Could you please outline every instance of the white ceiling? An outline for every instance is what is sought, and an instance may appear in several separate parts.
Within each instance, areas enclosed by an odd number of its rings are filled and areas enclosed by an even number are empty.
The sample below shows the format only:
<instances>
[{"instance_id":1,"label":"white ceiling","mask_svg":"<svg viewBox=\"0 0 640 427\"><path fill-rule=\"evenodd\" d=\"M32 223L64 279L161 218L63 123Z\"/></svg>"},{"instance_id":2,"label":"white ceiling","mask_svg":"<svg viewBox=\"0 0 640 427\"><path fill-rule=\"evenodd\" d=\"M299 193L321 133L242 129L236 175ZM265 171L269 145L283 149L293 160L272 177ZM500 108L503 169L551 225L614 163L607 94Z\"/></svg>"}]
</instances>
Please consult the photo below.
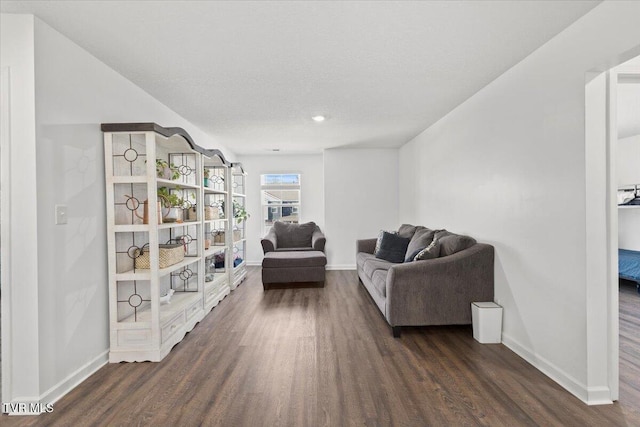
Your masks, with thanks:
<instances>
[{"instance_id":1,"label":"white ceiling","mask_svg":"<svg viewBox=\"0 0 640 427\"><path fill-rule=\"evenodd\" d=\"M401 2L373 1L344 2L322 1L315 2L69 1L1 1L1 12L33 13L175 111L240 154L263 153L268 149L279 148L284 152L311 152L338 146L398 147L411 139L597 5L599 1L453 1ZM327 114L328 120L319 124L309 119L315 114Z\"/></svg>"}]
</instances>

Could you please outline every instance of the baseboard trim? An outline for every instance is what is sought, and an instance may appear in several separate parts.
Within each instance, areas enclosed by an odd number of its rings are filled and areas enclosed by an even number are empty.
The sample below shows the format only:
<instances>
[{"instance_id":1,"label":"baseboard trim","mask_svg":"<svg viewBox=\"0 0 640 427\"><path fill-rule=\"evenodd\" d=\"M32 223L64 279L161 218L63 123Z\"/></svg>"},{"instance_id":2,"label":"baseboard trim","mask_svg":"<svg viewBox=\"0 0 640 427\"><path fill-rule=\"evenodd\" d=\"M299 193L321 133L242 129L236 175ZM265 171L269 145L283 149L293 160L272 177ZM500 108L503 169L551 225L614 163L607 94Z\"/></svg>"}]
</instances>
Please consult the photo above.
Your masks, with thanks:
<instances>
[{"instance_id":1,"label":"baseboard trim","mask_svg":"<svg viewBox=\"0 0 640 427\"><path fill-rule=\"evenodd\" d=\"M261 266L261 261L246 261L246 265L249 266Z\"/></svg>"},{"instance_id":2,"label":"baseboard trim","mask_svg":"<svg viewBox=\"0 0 640 427\"><path fill-rule=\"evenodd\" d=\"M356 270L356 265L354 264L335 264L333 265L328 265L326 266L326 270Z\"/></svg>"},{"instance_id":3,"label":"baseboard trim","mask_svg":"<svg viewBox=\"0 0 640 427\"><path fill-rule=\"evenodd\" d=\"M610 397L610 390L606 387L596 387L588 388L584 385L549 361L522 345L514 339L503 333L502 336L502 343L511 350L568 391L588 405L593 405L612 404Z\"/></svg>"},{"instance_id":4,"label":"baseboard trim","mask_svg":"<svg viewBox=\"0 0 640 427\"><path fill-rule=\"evenodd\" d=\"M42 394L40 398L40 402L49 403L53 404L102 367L108 363L108 350L106 350L71 374Z\"/></svg>"}]
</instances>

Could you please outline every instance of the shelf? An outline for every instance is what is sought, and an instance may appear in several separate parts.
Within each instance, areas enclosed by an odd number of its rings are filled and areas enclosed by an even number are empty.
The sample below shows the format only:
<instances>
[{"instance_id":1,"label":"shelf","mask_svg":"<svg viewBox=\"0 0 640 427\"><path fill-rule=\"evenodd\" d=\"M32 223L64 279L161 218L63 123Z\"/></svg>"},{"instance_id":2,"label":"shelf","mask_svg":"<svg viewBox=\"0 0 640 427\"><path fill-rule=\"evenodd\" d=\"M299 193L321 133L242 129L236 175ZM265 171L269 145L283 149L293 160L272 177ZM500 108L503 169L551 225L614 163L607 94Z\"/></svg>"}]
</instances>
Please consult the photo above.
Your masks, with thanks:
<instances>
[{"instance_id":1,"label":"shelf","mask_svg":"<svg viewBox=\"0 0 640 427\"><path fill-rule=\"evenodd\" d=\"M199 221L193 220L191 221L174 222L168 223L158 224L158 229L167 229L176 228L184 226L195 225L199 225L200 223Z\"/></svg>"},{"instance_id":2,"label":"shelf","mask_svg":"<svg viewBox=\"0 0 640 427\"><path fill-rule=\"evenodd\" d=\"M204 191L205 195L214 194L216 194L225 195L229 193L226 191L213 189L208 187L204 187Z\"/></svg>"},{"instance_id":3,"label":"shelf","mask_svg":"<svg viewBox=\"0 0 640 427\"><path fill-rule=\"evenodd\" d=\"M235 240L233 241L234 245L238 243L242 243L246 241L246 238L241 238L243 239Z\"/></svg>"},{"instance_id":4,"label":"shelf","mask_svg":"<svg viewBox=\"0 0 640 427\"><path fill-rule=\"evenodd\" d=\"M227 221L227 219L225 218L221 218L219 219L209 220L205 220L204 223L207 224L211 224L217 221Z\"/></svg>"},{"instance_id":5,"label":"shelf","mask_svg":"<svg viewBox=\"0 0 640 427\"><path fill-rule=\"evenodd\" d=\"M206 258L219 253L224 253L225 250L227 250L227 247L223 245L215 246L211 245L210 248L204 251L204 258Z\"/></svg>"},{"instance_id":6,"label":"shelf","mask_svg":"<svg viewBox=\"0 0 640 427\"><path fill-rule=\"evenodd\" d=\"M143 280L150 280L151 277L150 270L146 269L138 269L134 270L130 270L122 273L117 273L114 278L118 281ZM181 262L158 270L158 276L161 277L165 276L181 268L196 262L202 258L200 257L187 257Z\"/></svg>"},{"instance_id":7,"label":"shelf","mask_svg":"<svg viewBox=\"0 0 640 427\"><path fill-rule=\"evenodd\" d=\"M240 264L234 267L234 271L243 269L245 266L246 268L246 262L244 259Z\"/></svg>"},{"instance_id":8,"label":"shelf","mask_svg":"<svg viewBox=\"0 0 640 427\"><path fill-rule=\"evenodd\" d=\"M106 123L101 125L104 136L105 158L105 186L108 210L109 291L110 325L110 362L159 361L215 306L247 275L244 261L234 269L232 251L237 250L239 259L245 258L247 242L244 238L232 243L233 234L245 238L244 231L234 231L237 222L234 217L209 219L218 215L223 216L220 206L246 205L246 176L240 164L228 162L219 150L204 149L196 145L187 132L179 128L165 128L153 123ZM134 248L145 242L163 243L185 233L194 239L188 245L188 255L180 262L166 268L134 269L135 262L126 255ZM156 200L155 194L160 187L190 202L191 209L183 211L184 221L143 224L136 216L142 214L143 199ZM162 304L159 299L169 284L184 291L174 293L169 304ZM157 177L157 168L164 166L158 159L174 166L170 172L163 169L161 177ZM158 217L153 206L147 204L149 216ZM156 158L156 171L148 162ZM210 240L211 246L205 251L203 244ZM227 268L215 268L216 261ZM209 179L205 187L205 173ZM190 270L194 275L183 274ZM139 212L130 210L135 206Z\"/></svg>"},{"instance_id":9,"label":"shelf","mask_svg":"<svg viewBox=\"0 0 640 427\"><path fill-rule=\"evenodd\" d=\"M214 275L214 280L209 282L205 282L205 292L213 288L219 287L219 286L227 283L228 282L228 278L226 273L219 273L221 274Z\"/></svg>"},{"instance_id":10,"label":"shelf","mask_svg":"<svg viewBox=\"0 0 640 427\"><path fill-rule=\"evenodd\" d=\"M114 232L147 232L151 229L150 228L149 224L136 224L128 225L130 224L125 224L123 225L114 225Z\"/></svg>"},{"instance_id":11,"label":"shelf","mask_svg":"<svg viewBox=\"0 0 640 427\"><path fill-rule=\"evenodd\" d=\"M178 182L173 180L169 180L161 178L157 178L157 186L160 187L167 187L185 189L200 189L200 186Z\"/></svg>"},{"instance_id":12,"label":"shelf","mask_svg":"<svg viewBox=\"0 0 640 427\"><path fill-rule=\"evenodd\" d=\"M202 300L202 294L199 292L175 292L172 297L169 303L160 305L160 327L164 326L171 318L181 311L183 311L191 304L198 300ZM147 303L139 308L136 315L133 314L119 321L118 324L134 324L142 327L143 322L151 322L151 304Z\"/></svg>"},{"instance_id":13,"label":"shelf","mask_svg":"<svg viewBox=\"0 0 640 427\"><path fill-rule=\"evenodd\" d=\"M114 184L130 184L128 183L137 184L147 184L147 180L146 175L141 175L143 176L116 176L112 177L112 180Z\"/></svg>"}]
</instances>

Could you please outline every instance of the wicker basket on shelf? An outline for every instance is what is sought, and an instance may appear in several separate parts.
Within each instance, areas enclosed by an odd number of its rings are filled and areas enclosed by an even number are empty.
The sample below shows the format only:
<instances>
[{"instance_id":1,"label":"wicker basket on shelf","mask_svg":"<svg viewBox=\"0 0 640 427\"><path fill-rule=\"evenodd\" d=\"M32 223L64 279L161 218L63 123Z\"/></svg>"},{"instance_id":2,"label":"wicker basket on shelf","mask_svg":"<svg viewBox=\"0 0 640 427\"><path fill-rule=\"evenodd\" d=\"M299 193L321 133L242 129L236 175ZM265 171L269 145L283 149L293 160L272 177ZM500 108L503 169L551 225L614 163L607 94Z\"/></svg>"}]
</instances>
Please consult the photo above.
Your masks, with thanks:
<instances>
[{"instance_id":1,"label":"wicker basket on shelf","mask_svg":"<svg viewBox=\"0 0 640 427\"><path fill-rule=\"evenodd\" d=\"M159 247L159 268L165 268L183 261L185 253L184 246L181 244L161 244ZM143 248L135 250L135 269L150 269L150 257L148 244L142 247Z\"/></svg>"}]
</instances>

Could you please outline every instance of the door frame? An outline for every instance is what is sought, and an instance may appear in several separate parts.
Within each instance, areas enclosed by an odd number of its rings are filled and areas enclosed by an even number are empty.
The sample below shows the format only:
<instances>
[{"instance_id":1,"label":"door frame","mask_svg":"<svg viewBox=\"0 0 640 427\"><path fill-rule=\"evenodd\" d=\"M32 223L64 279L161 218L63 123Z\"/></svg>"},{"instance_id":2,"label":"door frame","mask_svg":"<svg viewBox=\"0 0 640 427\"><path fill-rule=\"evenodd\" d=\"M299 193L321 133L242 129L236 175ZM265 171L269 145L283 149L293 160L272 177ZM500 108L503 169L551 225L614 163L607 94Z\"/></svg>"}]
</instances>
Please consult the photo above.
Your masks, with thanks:
<instances>
[{"instance_id":1,"label":"door frame","mask_svg":"<svg viewBox=\"0 0 640 427\"><path fill-rule=\"evenodd\" d=\"M11 244L10 209L11 191L10 156L11 137L10 119L11 115L10 92L10 67L3 67L0 71L0 181L2 188L0 192L0 260L1 264L0 273L1 309L0 323L1 331L1 394L3 402L9 402L12 395L11 370L12 363L10 350L12 342L11 325L11 252L10 248Z\"/></svg>"}]
</instances>

